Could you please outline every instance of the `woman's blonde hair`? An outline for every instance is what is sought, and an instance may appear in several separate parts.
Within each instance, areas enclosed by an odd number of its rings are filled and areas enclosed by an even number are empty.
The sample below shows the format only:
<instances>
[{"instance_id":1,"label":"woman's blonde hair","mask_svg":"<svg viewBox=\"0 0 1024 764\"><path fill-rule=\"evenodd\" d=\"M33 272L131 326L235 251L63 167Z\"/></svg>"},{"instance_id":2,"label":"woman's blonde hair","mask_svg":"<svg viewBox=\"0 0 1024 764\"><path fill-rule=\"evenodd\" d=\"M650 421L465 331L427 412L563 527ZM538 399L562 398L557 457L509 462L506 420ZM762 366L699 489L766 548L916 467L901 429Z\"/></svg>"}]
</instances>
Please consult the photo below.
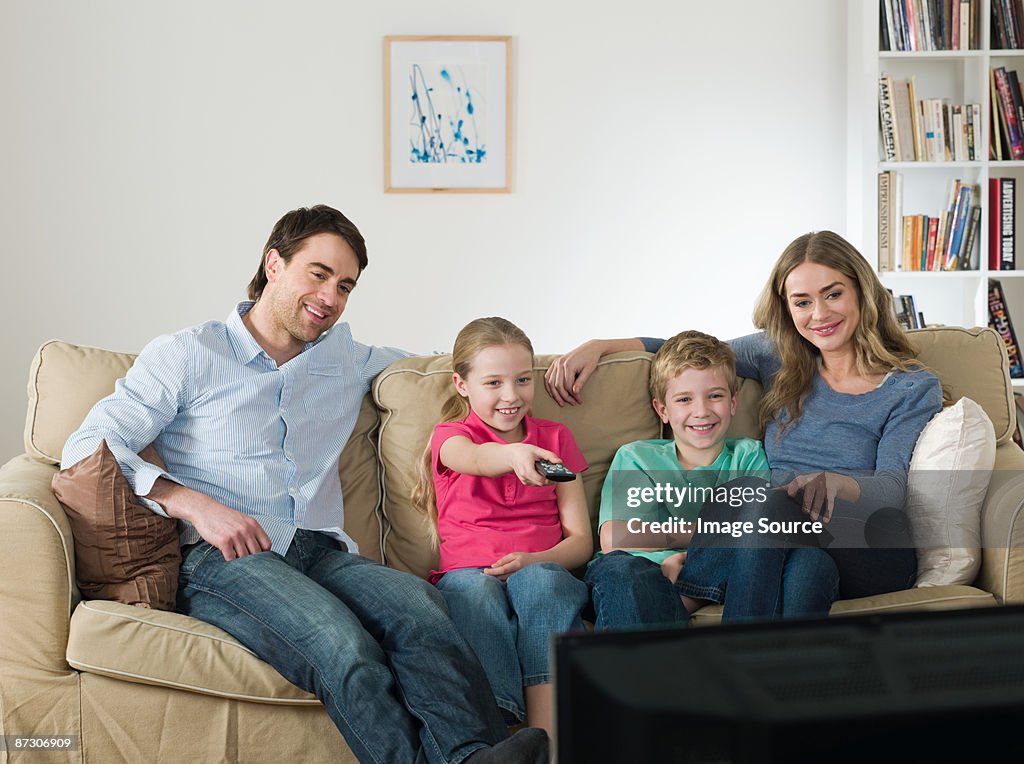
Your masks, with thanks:
<instances>
[{"instance_id":1,"label":"woman's blonde hair","mask_svg":"<svg viewBox=\"0 0 1024 764\"><path fill-rule=\"evenodd\" d=\"M453 372L466 379L478 354L487 348L506 345L520 345L531 354L531 366L534 353L532 344L524 332L512 322L500 317L489 317L473 320L462 329L456 337L452 353L452 364ZM417 483L412 492L412 502L414 507L426 516L434 548L438 547L436 496L432 469L431 438L429 436L419 464ZM439 423L461 420L469 414L470 409L468 399L454 391L441 407Z\"/></svg>"},{"instance_id":2,"label":"woman's blonde hair","mask_svg":"<svg viewBox=\"0 0 1024 764\"><path fill-rule=\"evenodd\" d=\"M819 350L798 333L789 309L786 293L786 279L795 268L807 261L826 266L848 277L857 292L860 314L854 337L857 371L863 375L882 373L894 367L902 371L912 371L924 368L917 358L907 336L896 321L891 302L892 298L862 255L846 240L832 231L817 231L800 236L787 247L776 263L754 311L754 324L765 332L780 356L781 366L762 401L760 415L762 427L775 420L783 429L800 418L804 402L811 389L818 366Z\"/></svg>"}]
</instances>

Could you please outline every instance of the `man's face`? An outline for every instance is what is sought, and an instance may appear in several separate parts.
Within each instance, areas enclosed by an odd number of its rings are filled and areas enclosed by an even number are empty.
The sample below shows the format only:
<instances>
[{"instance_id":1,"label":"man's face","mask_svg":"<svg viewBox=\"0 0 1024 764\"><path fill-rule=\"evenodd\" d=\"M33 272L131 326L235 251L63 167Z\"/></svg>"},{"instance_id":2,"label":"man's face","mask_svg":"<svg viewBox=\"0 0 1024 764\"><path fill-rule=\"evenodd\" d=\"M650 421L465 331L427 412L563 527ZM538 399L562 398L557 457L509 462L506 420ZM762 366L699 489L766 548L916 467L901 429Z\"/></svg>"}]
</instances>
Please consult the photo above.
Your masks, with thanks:
<instances>
[{"instance_id":1,"label":"man's face","mask_svg":"<svg viewBox=\"0 0 1024 764\"><path fill-rule=\"evenodd\" d=\"M341 236L330 233L320 233L308 238L287 265L275 249L268 252L265 265L268 280L261 301L266 301L274 328L285 331L301 346L316 339L335 324L346 306L348 298L360 274L357 256Z\"/></svg>"}]
</instances>

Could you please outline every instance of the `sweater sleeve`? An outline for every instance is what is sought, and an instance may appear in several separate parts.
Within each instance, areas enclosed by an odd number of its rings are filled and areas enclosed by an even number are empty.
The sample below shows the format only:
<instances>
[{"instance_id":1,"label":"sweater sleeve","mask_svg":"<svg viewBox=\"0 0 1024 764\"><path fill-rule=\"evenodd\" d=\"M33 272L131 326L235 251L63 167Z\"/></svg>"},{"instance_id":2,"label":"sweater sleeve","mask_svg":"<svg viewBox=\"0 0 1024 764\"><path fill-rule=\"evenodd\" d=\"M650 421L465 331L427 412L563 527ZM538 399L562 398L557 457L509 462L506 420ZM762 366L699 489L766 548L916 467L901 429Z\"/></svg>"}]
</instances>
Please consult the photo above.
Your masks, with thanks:
<instances>
[{"instance_id":1,"label":"sweater sleeve","mask_svg":"<svg viewBox=\"0 0 1024 764\"><path fill-rule=\"evenodd\" d=\"M903 507L906 495L907 477L911 458L917 439L927 423L942 407L942 393L940 381L931 372L919 371L904 375L907 379L901 382L901 400L892 411L878 442L875 472L869 476L856 478L861 490L861 501L873 507Z\"/></svg>"},{"instance_id":2,"label":"sweater sleeve","mask_svg":"<svg viewBox=\"0 0 1024 764\"><path fill-rule=\"evenodd\" d=\"M656 353L660 348L664 344L665 340L660 338L642 337L637 338L643 343L644 351L652 353Z\"/></svg>"},{"instance_id":3,"label":"sweater sleeve","mask_svg":"<svg viewBox=\"0 0 1024 764\"><path fill-rule=\"evenodd\" d=\"M780 361L771 343L763 332L759 332L730 340L729 344L736 355L737 373L739 377L758 380L764 388L780 367Z\"/></svg>"}]
</instances>

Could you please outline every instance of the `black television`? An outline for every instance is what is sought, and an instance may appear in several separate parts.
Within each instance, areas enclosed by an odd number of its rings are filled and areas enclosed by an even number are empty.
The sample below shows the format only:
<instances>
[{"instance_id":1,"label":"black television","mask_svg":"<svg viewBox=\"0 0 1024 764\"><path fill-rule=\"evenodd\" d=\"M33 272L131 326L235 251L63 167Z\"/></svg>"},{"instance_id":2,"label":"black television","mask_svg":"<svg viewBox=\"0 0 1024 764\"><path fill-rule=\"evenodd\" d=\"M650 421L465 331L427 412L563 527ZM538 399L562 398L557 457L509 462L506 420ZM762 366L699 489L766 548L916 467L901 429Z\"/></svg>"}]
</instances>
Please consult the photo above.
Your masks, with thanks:
<instances>
[{"instance_id":1,"label":"black television","mask_svg":"<svg viewBox=\"0 0 1024 764\"><path fill-rule=\"evenodd\" d=\"M560 764L603 762L704 762L745 764L771 762L923 762L1024 761L1024 605L955 611L903 613L712 627L562 634L554 638L558 760Z\"/></svg>"}]
</instances>

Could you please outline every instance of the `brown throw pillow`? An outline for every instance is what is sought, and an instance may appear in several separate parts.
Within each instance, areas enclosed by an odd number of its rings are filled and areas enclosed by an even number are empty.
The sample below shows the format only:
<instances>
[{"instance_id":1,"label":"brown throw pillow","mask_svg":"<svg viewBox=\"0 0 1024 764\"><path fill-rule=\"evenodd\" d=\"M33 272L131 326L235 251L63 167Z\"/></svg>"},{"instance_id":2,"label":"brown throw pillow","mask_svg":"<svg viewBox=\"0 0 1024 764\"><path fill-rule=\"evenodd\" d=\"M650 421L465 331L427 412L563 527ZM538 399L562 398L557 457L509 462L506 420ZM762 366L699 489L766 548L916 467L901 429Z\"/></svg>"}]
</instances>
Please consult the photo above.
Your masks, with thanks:
<instances>
[{"instance_id":1,"label":"brown throw pillow","mask_svg":"<svg viewBox=\"0 0 1024 764\"><path fill-rule=\"evenodd\" d=\"M55 475L52 481L53 492L65 507L75 540L76 572L80 590L86 599L106 599L144 607L166 610L174 610L181 557L176 521L154 513L139 502L105 441L92 455ZM143 459L163 466L155 450L150 446L141 453Z\"/></svg>"}]
</instances>

